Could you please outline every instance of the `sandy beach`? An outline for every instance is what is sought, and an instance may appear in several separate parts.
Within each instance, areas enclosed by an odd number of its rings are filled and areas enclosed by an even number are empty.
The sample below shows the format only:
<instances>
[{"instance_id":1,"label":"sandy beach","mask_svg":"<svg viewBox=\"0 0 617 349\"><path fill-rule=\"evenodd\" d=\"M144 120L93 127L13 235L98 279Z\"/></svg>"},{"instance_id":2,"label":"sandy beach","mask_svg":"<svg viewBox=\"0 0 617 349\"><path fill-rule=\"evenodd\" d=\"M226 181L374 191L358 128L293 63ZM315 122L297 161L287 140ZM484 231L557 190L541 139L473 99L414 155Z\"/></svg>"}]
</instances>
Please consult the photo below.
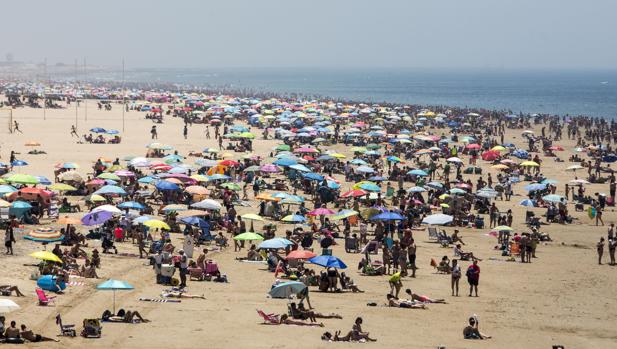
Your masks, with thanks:
<instances>
[{"instance_id":1,"label":"sandy beach","mask_svg":"<svg viewBox=\"0 0 617 349\"><path fill-rule=\"evenodd\" d=\"M28 343L27 347L72 348L169 348L192 347L233 348L307 348L362 347L459 348L549 348L557 343L569 348L617 348L617 334L613 328L617 312L613 286L617 283L616 267L605 265L598 265L595 245L601 236L606 236L608 224L617 220L614 207L607 207L604 213L605 226L596 226L585 211L578 212L569 204L569 212L575 218L574 223L542 225L541 230L551 236L553 241L540 243L533 263L508 262L496 248L496 238L488 234L490 229L459 228L467 249L482 259L479 297L467 297L467 280L461 278L461 297L450 296L450 275L437 274L430 262L446 255L452 259L452 247L444 248L429 240L425 225L413 232L417 247L417 278L403 277L403 287L434 298L444 298L448 304L430 304L425 311L386 307L389 276L363 276L356 270L362 254L346 253L341 239L332 251L348 265L346 272L365 293L324 293L311 289L311 302L318 312L342 314L343 319L323 319L325 327L265 326L255 309L278 314L287 313L287 300L265 297L275 279L264 264L238 262L235 258L246 256L246 250L234 253L233 246L211 254L230 283L188 282L190 294L204 294L206 299L182 299L182 303L155 303L138 301L140 297L157 298L165 286L155 284L153 268L143 259L117 255L102 255L102 267L97 271L101 279L79 279L83 284L69 287L56 298L55 306L37 306L35 291L36 282L29 279L36 262L28 253L41 249L42 245L22 239L23 233L17 233L14 256L0 255L0 285L17 285L26 297L9 297L22 308L7 315L7 319L26 324L37 333L60 339L59 343ZM80 165L79 173L87 174L98 157L113 159L128 156L145 156L153 122L144 118L145 112L131 111L126 113L123 127L121 106L112 102L113 111L97 110L95 101L88 101L87 112L84 102L77 110L77 128L81 135L93 126L121 130L121 144L77 144L77 139L70 136L71 125L75 125L75 104L66 109L47 109L44 121L42 109L22 108L13 109L13 119L18 121L23 133L9 134L3 118L0 130L0 161L8 162L10 150L22 153L17 157L30 163L17 172L54 178L54 164L72 161ZM96 291L96 285L109 278L125 280L134 286L134 290L116 292L116 308L137 310L152 322L142 324L104 323L102 339L55 337L60 332L54 318L61 313L64 322L80 326L83 318L96 318L112 306L112 292ZM218 148L217 140L205 138L205 126L196 124L189 128L187 140L182 136L183 120L166 116L163 124L158 125L158 141L172 146L182 155L208 147ZM586 169L576 173L565 171L576 144L565 137L557 143L566 149L557 155L566 162L557 162L542 155L542 174L557 181L557 194L564 195L564 185L576 176L586 177ZM378 342L365 344L325 342L320 339L323 332L341 330L346 334L357 315L364 318L363 328ZM521 207L518 203L527 195L522 183L516 186L511 201L495 201L500 211L513 210L513 232L529 231L524 221L527 209L543 215L546 209ZM462 331L472 313L478 315L482 330L494 338L483 341L463 340ZM264 163L271 163L270 152L281 140L263 140L260 130L254 128L253 152L264 157ZM505 139L520 148L527 148L520 129L507 129ZM258 203L250 192L251 207L236 207L238 214L258 213ZM44 155L28 155L27 141L40 141ZM349 146L337 144L323 147L354 158ZM585 185L587 194L608 191L608 184ZM120 252L137 253L137 247L130 242L116 243ZM484 174L498 175L491 164L479 159ZM176 246L182 246L182 234L171 234ZM342 181L341 192L349 190L354 183ZM429 129L435 135L448 134L448 129ZM289 227L278 221L278 237ZM58 227L45 216L43 224ZM462 260L461 265L464 271L471 262ZM463 175L475 182L479 175ZM81 219L84 212L70 215ZM258 232L263 223L256 222L255 227ZM454 228L443 227L450 235ZM93 242L85 250L92 251ZM406 181L405 188L414 185ZM468 155L462 158L467 165Z\"/></svg>"}]
</instances>

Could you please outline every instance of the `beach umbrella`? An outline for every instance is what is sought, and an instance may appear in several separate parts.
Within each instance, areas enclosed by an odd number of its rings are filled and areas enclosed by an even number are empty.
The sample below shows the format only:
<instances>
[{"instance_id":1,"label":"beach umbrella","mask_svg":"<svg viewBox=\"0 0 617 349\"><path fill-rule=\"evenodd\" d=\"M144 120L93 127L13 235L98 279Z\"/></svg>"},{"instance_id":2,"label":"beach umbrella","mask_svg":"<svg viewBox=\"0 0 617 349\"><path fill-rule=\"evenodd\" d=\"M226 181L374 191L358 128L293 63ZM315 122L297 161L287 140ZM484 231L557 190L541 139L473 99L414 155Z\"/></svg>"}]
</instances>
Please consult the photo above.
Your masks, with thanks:
<instances>
[{"instance_id":1,"label":"beach umbrella","mask_svg":"<svg viewBox=\"0 0 617 349\"><path fill-rule=\"evenodd\" d=\"M361 173L374 173L375 171L372 167L366 166L363 165L356 168L356 172Z\"/></svg>"},{"instance_id":2,"label":"beach umbrella","mask_svg":"<svg viewBox=\"0 0 617 349\"><path fill-rule=\"evenodd\" d=\"M51 228L37 228L24 236L24 240L25 239L37 242L45 243L49 243L53 242L62 241L64 238L63 234L59 231L55 229Z\"/></svg>"},{"instance_id":3,"label":"beach umbrella","mask_svg":"<svg viewBox=\"0 0 617 349\"><path fill-rule=\"evenodd\" d=\"M336 212L332 210L327 208L321 207L309 212L308 214L313 216L332 215L336 214Z\"/></svg>"},{"instance_id":4,"label":"beach umbrella","mask_svg":"<svg viewBox=\"0 0 617 349\"><path fill-rule=\"evenodd\" d=\"M185 224L192 225L197 225L202 226L206 224L206 222L204 219L194 216L186 216L188 217L184 217L180 218L180 222Z\"/></svg>"},{"instance_id":5,"label":"beach umbrella","mask_svg":"<svg viewBox=\"0 0 617 349\"><path fill-rule=\"evenodd\" d=\"M617 161L617 155L613 154L608 154L610 155L603 156L602 159L603 162L612 163L616 161Z\"/></svg>"},{"instance_id":6,"label":"beach umbrella","mask_svg":"<svg viewBox=\"0 0 617 349\"><path fill-rule=\"evenodd\" d=\"M360 159L354 159L350 161L351 164L356 165L367 165L369 164L365 161Z\"/></svg>"},{"instance_id":7,"label":"beach umbrella","mask_svg":"<svg viewBox=\"0 0 617 349\"><path fill-rule=\"evenodd\" d=\"M428 176L428 173L423 170L419 169L415 169L408 172L407 173L408 175L423 176Z\"/></svg>"},{"instance_id":8,"label":"beach umbrella","mask_svg":"<svg viewBox=\"0 0 617 349\"><path fill-rule=\"evenodd\" d=\"M28 166L29 165L26 161L22 160L16 160L10 163L14 167L24 166Z\"/></svg>"},{"instance_id":9,"label":"beach umbrella","mask_svg":"<svg viewBox=\"0 0 617 349\"><path fill-rule=\"evenodd\" d=\"M231 182L227 182L220 185L220 187L235 191L239 191L242 189L239 184Z\"/></svg>"},{"instance_id":10,"label":"beach umbrella","mask_svg":"<svg viewBox=\"0 0 617 349\"><path fill-rule=\"evenodd\" d=\"M144 225L150 228L157 229L171 230L171 229L168 224L160 220L155 219L151 219L143 222Z\"/></svg>"},{"instance_id":11,"label":"beach umbrella","mask_svg":"<svg viewBox=\"0 0 617 349\"><path fill-rule=\"evenodd\" d=\"M270 173L274 173L281 172L281 169L272 164L264 164L266 165L262 165L259 169L261 172Z\"/></svg>"},{"instance_id":12,"label":"beach umbrella","mask_svg":"<svg viewBox=\"0 0 617 349\"><path fill-rule=\"evenodd\" d=\"M130 290L134 289L134 287L125 281L116 280L112 279L110 279L98 285L97 284L97 289L100 290L112 290L113 292L113 312L115 315L115 292L118 290Z\"/></svg>"},{"instance_id":13,"label":"beach umbrella","mask_svg":"<svg viewBox=\"0 0 617 349\"><path fill-rule=\"evenodd\" d=\"M161 159L167 164L181 163L184 159L182 156L175 154L171 154L166 156Z\"/></svg>"},{"instance_id":14,"label":"beach umbrella","mask_svg":"<svg viewBox=\"0 0 617 349\"><path fill-rule=\"evenodd\" d=\"M90 129L90 132L99 133L104 133L107 131L103 128L99 127L95 127Z\"/></svg>"},{"instance_id":15,"label":"beach umbrella","mask_svg":"<svg viewBox=\"0 0 617 349\"><path fill-rule=\"evenodd\" d=\"M539 165L539 164L533 161L525 161L521 163L520 166L529 167L538 167Z\"/></svg>"},{"instance_id":16,"label":"beach umbrella","mask_svg":"<svg viewBox=\"0 0 617 349\"><path fill-rule=\"evenodd\" d=\"M60 163L55 166L56 168L69 169L78 169L80 166L78 164L71 162L66 162L64 163Z\"/></svg>"},{"instance_id":17,"label":"beach umbrella","mask_svg":"<svg viewBox=\"0 0 617 349\"><path fill-rule=\"evenodd\" d=\"M94 194L101 195L127 195L126 191L122 188L118 186L112 185L106 185L94 192Z\"/></svg>"},{"instance_id":18,"label":"beach umbrella","mask_svg":"<svg viewBox=\"0 0 617 349\"><path fill-rule=\"evenodd\" d=\"M275 147L274 150L279 151L290 151L291 149L291 147L289 145L285 144L280 144Z\"/></svg>"},{"instance_id":19,"label":"beach umbrella","mask_svg":"<svg viewBox=\"0 0 617 349\"><path fill-rule=\"evenodd\" d=\"M381 188L379 186L372 182L368 182L364 181L366 182L361 182L353 186L354 189L361 189L366 191L375 192L380 192L381 190Z\"/></svg>"},{"instance_id":20,"label":"beach umbrella","mask_svg":"<svg viewBox=\"0 0 617 349\"><path fill-rule=\"evenodd\" d=\"M565 203L566 202L565 198L562 197L562 196L554 194L550 194L550 195L543 196L542 200L553 203L560 203L563 199Z\"/></svg>"},{"instance_id":21,"label":"beach umbrella","mask_svg":"<svg viewBox=\"0 0 617 349\"><path fill-rule=\"evenodd\" d=\"M0 314L5 314L20 309L20 306L15 303L15 302L9 299L3 299L0 299Z\"/></svg>"},{"instance_id":22,"label":"beach umbrella","mask_svg":"<svg viewBox=\"0 0 617 349\"><path fill-rule=\"evenodd\" d=\"M466 192L465 190L458 188L453 188L449 190L450 194L465 194Z\"/></svg>"},{"instance_id":23,"label":"beach umbrella","mask_svg":"<svg viewBox=\"0 0 617 349\"><path fill-rule=\"evenodd\" d=\"M38 178L34 176L25 174L13 174L6 178L6 182L12 183L25 184L38 184L39 182Z\"/></svg>"},{"instance_id":24,"label":"beach umbrella","mask_svg":"<svg viewBox=\"0 0 617 349\"><path fill-rule=\"evenodd\" d=\"M498 164L496 165L491 166L492 169L504 170L509 168L510 167L504 164Z\"/></svg>"},{"instance_id":25,"label":"beach umbrella","mask_svg":"<svg viewBox=\"0 0 617 349\"><path fill-rule=\"evenodd\" d=\"M129 202L124 202L117 205L118 208L125 209L129 209L142 210L146 207L140 203L133 201L127 201Z\"/></svg>"},{"instance_id":26,"label":"beach umbrella","mask_svg":"<svg viewBox=\"0 0 617 349\"><path fill-rule=\"evenodd\" d=\"M256 214L250 213L249 213L241 216L242 219L257 221L264 221L264 218Z\"/></svg>"},{"instance_id":27,"label":"beach umbrella","mask_svg":"<svg viewBox=\"0 0 617 349\"><path fill-rule=\"evenodd\" d=\"M132 223L133 225L137 225L141 223L142 224L147 221L151 220L154 218L147 216L140 216L134 219L133 219Z\"/></svg>"},{"instance_id":28,"label":"beach umbrella","mask_svg":"<svg viewBox=\"0 0 617 349\"><path fill-rule=\"evenodd\" d=\"M51 185L52 183L47 177L43 176L35 176L38 180L40 185Z\"/></svg>"},{"instance_id":29,"label":"beach umbrella","mask_svg":"<svg viewBox=\"0 0 617 349\"><path fill-rule=\"evenodd\" d=\"M206 195L208 194L208 190L205 187L201 186L193 185L185 188L185 191L192 194L201 195Z\"/></svg>"},{"instance_id":30,"label":"beach umbrella","mask_svg":"<svg viewBox=\"0 0 617 349\"><path fill-rule=\"evenodd\" d=\"M529 153L526 151L522 149L518 149L513 152L512 151L512 156L514 156L520 159L528 159L529 157Z\"/></svg>"},{"instance_id":31,"label":"beach umbrella","mask_svg":"<svg viewBox=\"0 0 617 349\"><path fill-rule=\"evenodd\" d=\"M83 182L83 178L81 174L75 171L69 171L61 173L57 178L61 181L66 181Z\"/></svg>"},{"instance_id":32,"label":"beach umbrella","mask_svg":"<svg viewBox=\"0 0 617 349\"><path fill-rule=\"evenodd\" d=\"M73 191L78 189L70 185L62 183L56 183L49 186L49 189L59 191Z\"/></svg>"},{"instance_id":33,"label":"beach umbrella","mask_svg":"<svg viewBox=\"0 0 617 349\"><path fill-rule=\"evenodd\" d=\"M291 169L292 169L303 172L309 172L313 171L304 165L300 164L295 164L288 167Z\"/></svg>"},{"instance_id":34,"label":"beach umbrella","mask_svg":"<svg viewBox=\"0 0 617 349\"><path fill-rule=\"evenodd\" d=\"M156 182L155 187L160 191L170 191L179 190L180 188L178 184L168 181L164 180L160 180Z\"/></svg>"},{"instance_id":35,"label":"beach umbrella","mask_svg":"<svg viewBox=\"0 0 617 349\"><path fill-rule=\"evenodd\" d=\"M323 181L324 179L324 177L323 176L316 173L310 172L312 173L306 173L302 174L303 178L310 180L319 181Z\"/></svg>"},{"instance_id":36,"label":"beach umbrella","mask_svg":"<svg viewBox=\"0 0 617 349\"><path fill-rule=\"evenodd\" d=\"M590 182L586 180L582 179L575 179L568 182L575 185L581 185L590 184Z\"/></svg>"},{"instance_id":37,"label":"beach umbrella","mask_svg":"<svg viewBox=\"0 0 617 349\"><path fill-rule=\"evenodd\" d=\"M277 237L261 242L257 248L260 249L284 249L288 246L290 246L294 244L293 242L287 239L279 237Z\"/></svg>"},{"instance_id":38,"label":"beach umbrella","mask_svg":"<svg viewBox=\"0 0 617 349\"><path fill-rule=\"evenodd\" d=\"M90 212L109 212L113 214L121 214L122 212L121 210L114 206L112 205L107 204L96 207Z\"/></svg>"},{"instance_id":39,"label":"beach umbrella","mask_svg":"<svg viewBox=\"0 0 617 349\"><path fill-rule=\"evenodd\" d=\"M285 258L289 260L290 259L309 259L314 257L317 256L314 252L307 250L294 250L289 253Z\"/></svg>"},{"instance_id":40,"label":"beach umbrella","mask_svg":"<svg viewBox=\"0 0 617 349\"><path fill-rule=\"evenodd\" d=\"M0 195L5 195L14 192L18 191L15 187L8 185L0 185Z\"/></svg>"},{"instance_id":41,"label":"beach umbrella","mask_svg":"<svg viewBox=\"0 0 617 349\"><path fill-rule=\"evenodd\" d=\"M210 199L205 199L201 201L190 205L192 207L204 209L215 210L220 210L223 206L218 202L214 200Z\"/></svg>"},{"instance_id":42,"label":"beach umbrella","mask_svg":"<svg viewBox=\"0 0 617 349\"><path fill-rule=\"evenodd\" d=\"M172 146L156 142L155 142L147 145L146 148L160 150L172 150L173 148Z\"/></svg>"},{"instance_id":43,"label":"beach umbrella","mask_svg":"<svg viewBox=\"0 0 617 349\"><path fill-rule=\"evenodd\" d=\"M269 292L270 297L275 298L281 298L283 299L288 298L292 295L296 295L304 292L308 288L304 283L295 281L290 281L288 282L284 282L277 285L272 288Z\"/></svg>"},{"instance_id":44,"label":"beach umbrella","mask_svg":"<svg viewBox=\"0 0 617 349\"><path fill-rule=\"evenodd\" d=\"M500 232L501 231L505 231L510 232L514 231L514 229L508 226L498 226L494 228L493 227L492 231Z\"/></svg>"},{"instance_id":45,"label":"beach umbrella","mask_svg":"<svg viewBox=\"0 0 617 349\"><path fill-rule=\"evenodd\" d=\"M307 262L318 265L328 268L346 269L347 267L345 263L337 257L329 255L320 255L322 256L317 256L310 259Z\"/></svg>"},{"instance_id":46,"label":"beach umbrella","mask_svg":"<svg viewBox=\"0 0 617 349\"><path fill-rule=\"evenodd\" d=\"M253 232L246 232L236 236L233 238L234 240L243 241L262 240L264 239L263 236Z\"/></svg>"},{"instance_id":47,"label":"beach umbrella","mask_svg":"<svg viewBox=\"0 0 617 349\"><path fill-rule=\"evenodd\" d=\"M367 195L368 193L367 191L360 189L353 189L351 190L346 192L340 195L340 197L344 198L353 197L361 197Z\"/></svg>"},{"instance_id":48,"label":"beach umbrella","mask_svg":"<svg viewBox=\"0 0 617 349\"><path fill-rule=\"evenodd\" d=\"M286 167L288 167L292 165L296 165L298 163L297 160L290 158L280 158L276 160L272 163L275 165Z\"/></svg>"},{"instance_id":49,"label":"beach umbrella","mask_svg":"<svg viewBox=\"0 0 617 349\"><path fill-rule=\"evenodd\" d=\"M41 260L54 262L58 263L62 263L62 260L57 256L53 253L48 251L37 251L32 253L28 256Z\"/></svg>"},{"instance_id":50,"label":"beach umbrella","mask_svg":"<svg viewBox=\"0 0 617 349\"><path fill-rule=\"evenodd\" d=\"M577 164L578 165L573 165L566 168L566 171L572 171L576 172L574 171L585 168L583 167L582 166Z\"/></svg>"},{"instance_id":51,"label":"beach umbrella","mask_svg":"<svg viewBox=\"0 0 617 349\"><path fill-rule=\"evenodd\" d=\"M375 221L379 220L384 221L400 220L404 220L405 218L400 214L396 212L390 211L385 211L383 212L378 214L370 218L370 220Z\"/></svg>"},{"instance_id":52,"label":"beach umbrella","mask_svg":"<svg viewBox=\"0 0 617 349\"><path fill-rule=\"evenodd\" d=\"M533 184L526 185L524 188L525 190L530 191L535 191L542 190L546 189L547 185L542 183L531 183Z\"/></svg>"},{"instance_id":53,"label":"beach umbrella","mask_svg":"<svg viewBox=\"0 0 617 349\"><path fill-rule=\"evenodd\" d=\"M527 207L535 207L535 203L534 200L529 199L525 199L520 202L519 201L519 205Z\"/></svg>"},{"instance_id":54,"label":"beach umbrella","mask_svg":"<svg viewBox=\"0 0 617 349\"><path fill-rule=\"evenodd\" d=\"M281 221L286 222L298 223L302 223L306 221L306 219L304 216L300 215L292 214L293 215L288 215L282 218Z\"/></svg>"},{"instance_id":55,"label":"beach umbrella","mask_svg":"<svg viewBox=\"0 0 617 349\"><path fill-rule=\"evenodd\" d=\"M79 219L67 216L65 216L58 219L59 220L55 223L62 225L78 225L83 223L79 220Z\"/></svg>"},{"instance_id":56,"label":"beach umbrella","mask_svg":"<svg viewBox=\"0 0 617 349\"><path fill-rule=\"evenodd\" d=\"M15 215L17 217L21 217L25 214L24 213L31 209L32 207L28 202L22 201L14 201L9 208L9 214Z\"/></svg>"},{"instance_id":57,"label":"beach umbrella","mask_svg":"<svg viewBox=\"0 0 617 349\"><path fill-rule=\"evenodd\" d=\"M407 188L407 192L414 193L426 192L427 190L425 188L417 186L415 186L408 189Z\"/></svg>"},{"instance_id":58,"label":"beach umbrella","mask_svg":"<svg viewBox=\"0 0 617 349\"><path fill-rule=\"evenodd\" d=\"M446 160L448 162L461 163L463 162L460 158L456 157L451 157Z\"/></svg>"},{"instance_id":59,"label":"beach umbrella","mask_svg":"<svg viewBox=\"0 0 617 349\"><path fill-rule=\"evenodd\" d=\"M339 220L353 216L360 214L357 211L349 209L345 209L340 211L333 216L331 218L335 220Z\"/></svg>"},{"instance_id":60,"label":"beach umbrella","mask_svg":"<svg viewBox=\"0 0 617 349\"><path fill-rule=\"evenodd\" d=\"M85 199L86 202L103 202L107 201L103 196L95 194L93 194L86 196Z\"/></svg>"},{"instance_id":61,"label":"beach umbrella","mask_svg":"<svg viewBox=\"0 0 617 349\"><path fill-rule=\"evenodd\" d=\"M99 211L97 212L91 212L83 216L81 220L82 224L87 225L85 226L90 226L102 224L111 219L113 215L112 212L104 211Z\"/></svg>"},{"instance_id":62,"label":"beach umbrella","mask_svg":"<svg viewBox=\"0 0 617 349\"><path fill-rule=\"evenodd\" d=\"M452 216L444 214L438 213L440 214L436 214L430 215L426 217L422 220L422 223L426 224L435 225L444 225L449 223L452 222L453 218Z\"/></svg>"},{"instance_id":63,"label":"beach umbrella","mask_svg":"<svg viewBox=\"0 0 617 349\"><path fill-rule=\"evenodd\" d=\"M208 176L209 181L218 180L223 180L230 179L231 177L226 175L220 174L214 174L210 176Z\"/></svg>"},{"instance_id":64,"label":"beach umbrella","mask_svg":"<svg viewBox=\"0 0 617 349\"><path fill-rule=\"evenodd\" d=\"M113 173L108 172L104 172L97 176L97 178L110 180L119 181L122 179L117 175Z\"/></svg>"},{"instance_id":65,"label":"beach umbrella","mask_svg":"<svg viewBox=\"0 0 617 349\"><path fill-rule=\"evenodd\" d=\"M492 198L496 197L499 193L495 190L491 188L484 188L476 192L476 195L481 197L488 198Z\"/></svg>"},{"instance_id":66,"label":"beach umbrella","mask_svg":"<svg viewBox=\"0 0 617 349\"><path fill-rule=\"evenodd\" d=\"M394 156L388 156L386 159L388 160L386 161L398 163L403 162L403 160L398 157Z\"/></svg>"},{"instance_id":67,"label":"beach umbrella","mask_svg":"<svg viewBox=\"0 0 617 349\"><path fill-rule=\"evenodd\" d=\"M143 157L136 157L129 161L129 165L130 165L133 167L149 167L150 165L151 164L149 160Z\"/></svg>"}]
</instances>

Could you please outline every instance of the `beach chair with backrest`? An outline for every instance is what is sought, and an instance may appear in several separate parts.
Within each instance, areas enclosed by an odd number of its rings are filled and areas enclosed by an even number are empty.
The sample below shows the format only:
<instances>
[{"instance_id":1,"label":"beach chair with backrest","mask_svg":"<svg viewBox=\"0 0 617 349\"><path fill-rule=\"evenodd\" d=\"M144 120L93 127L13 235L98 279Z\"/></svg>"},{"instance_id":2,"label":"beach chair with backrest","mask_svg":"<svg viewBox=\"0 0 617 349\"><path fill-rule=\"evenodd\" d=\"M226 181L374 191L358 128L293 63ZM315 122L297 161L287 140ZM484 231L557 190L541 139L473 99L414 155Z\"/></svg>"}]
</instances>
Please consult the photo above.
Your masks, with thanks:
<instances>
[{"instance_id":1,"label":"beach chair with backrest","mask_svg":"<svg viewBox=\"0 0 617 349\"><path fill-rule=\"evenodd\" d=\"M272 313L273 314L267 314L260 310L257 310L257 313L261 316L264 321L264 324L278 324L279 322L279 316Z\"/></svg>"},{"instance_id":2,"label":"beach chair with backrest","mask_svg":"<svg viewBox=\"0 0 617 349\"><path fill-rule=\"evenodd\" d=\"M50 297L46 295L44 291L42 289L38 288L35 291L37 295L38 299L38 304L41 306L46 306L53 302L55 306L55 296Z\"/></svg>"},{"instance_id":3,"label":"beach chair with backrest","mask_svg":"<svg viewBox=\"0 0 617 349\"><path fill-rule=\"evenodd\" d=\"M345 239L345 249L347 253L358 253L359 251L359 246L358 239L353 237L349 237Z\"/></svg>"},{"instance_id":4,"label":"beach chair with backrest","mask_svg":"<svg viewBox=\"0 0 617 349\"><path fill-rule=\"evenodd\" d=\"M518 243L512 242L510 246L510 255L513 256L520 255L520 246Z\"/></svg>"},{"instance_id":5,"label":"beach chair with backrest","mask_svg":"<svg viewBox=\"0 0 617 349\"><path fill-rule=\"evenodd\" d=\"M438 240L438 233L436 228L432 227L429 227L427 228L428 232L429 240Z\"/></svg>"},{"instance_id":6,"label":"beach chair with backrest","mask_svg":"<svg viewBox=\"0 0 617 349\"><path fill-rule=\"evenodd\" d=\"M61 316L59 313L56 317L56 324L59 325L61 332L61 336L77 337L76 336L75 324L64 325L62 322Z\"/></svg>"}]
</instances>

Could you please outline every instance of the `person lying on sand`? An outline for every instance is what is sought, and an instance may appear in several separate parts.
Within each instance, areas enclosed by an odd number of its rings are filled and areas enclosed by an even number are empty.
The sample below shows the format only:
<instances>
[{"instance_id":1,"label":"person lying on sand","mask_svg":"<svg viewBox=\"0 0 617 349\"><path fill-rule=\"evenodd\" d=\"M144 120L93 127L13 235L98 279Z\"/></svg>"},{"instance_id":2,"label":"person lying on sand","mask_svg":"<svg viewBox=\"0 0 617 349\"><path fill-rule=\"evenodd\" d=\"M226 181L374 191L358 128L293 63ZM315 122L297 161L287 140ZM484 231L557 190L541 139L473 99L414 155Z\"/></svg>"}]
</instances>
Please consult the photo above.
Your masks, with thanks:
<instances>
[{"instance_id":1,"label":"person lying on sand","mask_svg":"<svg viewBox=\"0 0 617 349\"><path fill-rule=\"evenodd\" d=\"M9 285L0 285L0 294L3 296L11 296L12 292L15 292L16 296L19 297L25 297L25 295L19 290L17 286Z\"/></svg>"},{"instance_id":2,"label":"person lying on sand","mask_svg":"<svg viewBox=\"0 0 617 349\"><path fill-rule=\"evenodd\" d=\"M446 304L446 301L443 299L432 299L426 296L419 295L414 293L409 289L406 289L405 293L410 296L412 301L416 301L426 303L435 303Z\"/></svg>"},{"instance_id":3,"label":"person lying on sand","mask_svg":"<svg viewBox=\"0 0 617 349\"><path fill-rule=\"evenodd\" d=\"M425 304L407 300L400 300L391 294L387 294L386 296L388 301L388 306L391 307L403 308L418 309L425 309L427 308Z\"/></svg>"},{"instance_id":4,"label":"person lying on sand","mask_svg":"<svg viewBox=\"0 0 617 349\"><path fill-rule=\"evenodd\" d=\"M138 322L145 323L150 322L150 320L143 318L138 311L124 311L122 308L115 317L108 309L104 312L101 318L104 321L116 322L133 323L140 323Z\"/></svg>"},{"instance_id":5,"label":"person lying on sand","mask_svg":"<svg viewBox=\"0 0 617 349\"><path fill-rule=\"evenodd\" d=\"M41 334L34 334L32 330L28 330L26 326L27 325L22 324L21 326L21 330L20 334L21 338L30 342L37 342L50 341L59 342L58 340L40 335Z\"/></svg>"},{"instance_id":6,"label":"person lying on sand","mask_svg":"<svg viewBox=\"0 0 617 349\"><path fill-rule=\"evenodd\" d=\"M204 295L193 295L184 293L179 291L168 290L161 292L161 297L164 298L184 298L195 299L193 298L206 299Z\"/></svg>"},{"instance_id":7,"label":"person lying on sand","mask_svg":"<svg viewBox=\"0 0 617 349\"><path fill-rule=\"evenodd\" d=\"M280 316L278 325L279 324L291 325L302 326L309 326L324 327L324 323L308 323L306 322L289 319L287 314L284 314Z\"/></svg>"},{"instance_id":8,"label":"person lying on sand","mask_svg":"<svg viewBox=\"0 0 617 349\"><path fill-rule=\"evenodd\" d=\"M315 312L314 311L305 309L303 304L301 302L298 306L294 301L289 306L292 317L298 319L309 319L313 322L316 322L316 318L324 318L328 319L333 318L342 319L341 315L333 313L327 315Z\"/></svg>"}]
</instances>

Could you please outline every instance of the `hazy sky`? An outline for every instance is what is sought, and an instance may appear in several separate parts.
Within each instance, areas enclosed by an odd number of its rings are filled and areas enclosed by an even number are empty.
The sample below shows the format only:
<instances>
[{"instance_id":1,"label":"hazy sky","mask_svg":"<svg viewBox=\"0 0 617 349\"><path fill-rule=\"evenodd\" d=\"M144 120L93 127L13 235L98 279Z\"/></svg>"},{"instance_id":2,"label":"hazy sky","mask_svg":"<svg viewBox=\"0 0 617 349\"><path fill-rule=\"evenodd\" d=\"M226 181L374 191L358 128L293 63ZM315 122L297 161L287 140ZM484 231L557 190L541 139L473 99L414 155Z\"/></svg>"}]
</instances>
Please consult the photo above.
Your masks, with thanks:
<instances>
[{"instance_id":1,"label":"hazy sky","mask_svg":"<svg viewBox=\"0 0 617 349\"><path fill-rule=\"evenodd\" d=\"M123 56L128 67L454 67L522 68L527 67L617 68L617 1L611 0L371 0L271 0L184 0L169 1L147 0L115 0L97 1L81 0L33 1L2 1L0 60L10 51L16 60L41 62L46 56L49 63L82 61L85 56L90 64L119 65Z\"/></svg>"}]
</instances>

